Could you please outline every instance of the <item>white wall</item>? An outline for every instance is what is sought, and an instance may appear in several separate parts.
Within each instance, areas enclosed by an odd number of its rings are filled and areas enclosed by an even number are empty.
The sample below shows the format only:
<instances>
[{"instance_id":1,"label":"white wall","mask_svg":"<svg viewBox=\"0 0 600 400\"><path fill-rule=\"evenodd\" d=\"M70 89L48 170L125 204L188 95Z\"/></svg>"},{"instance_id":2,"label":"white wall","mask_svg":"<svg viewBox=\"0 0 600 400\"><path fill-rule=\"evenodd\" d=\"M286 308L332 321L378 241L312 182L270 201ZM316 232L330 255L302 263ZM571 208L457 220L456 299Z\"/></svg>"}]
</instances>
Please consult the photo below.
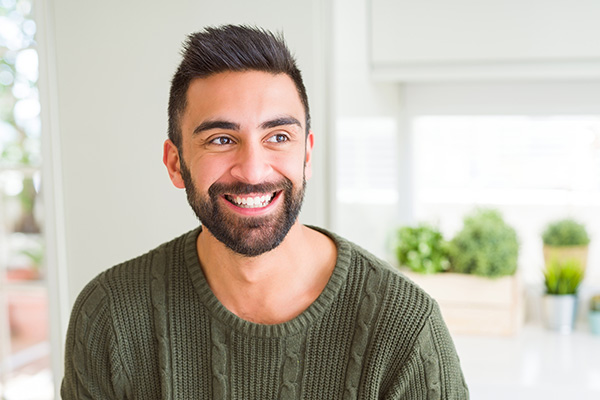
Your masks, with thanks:
<instances>
[{"instance_id":1,"label":"white wall","mask_svg":"<svg viewBox=\"0 0 600 400\"><path fill-rule=\"evenodd\" d=\"M521 78L536 80L545 79L600 78L600 49L597 38L600 34L600 27L597 22L600 15L600 3L596 0L506 0L502 1L454 0L450 2L445 0L414 1L410 0L368 0L370 4L370 28L372 71L376 79L409 81L507 79Z\"/></svg>"},{"instance_id":2,"label":"white wall","mask_svg":"<svg viewBox=\"0 0 600 400\"><path fill-rule=\"evenodd\" d=\"M375 126L375 121L388 120L395 124L397 129L397 140L396 144L382 143L383 146L396 145L398 149L398 175L399 199L397 204L370 204L348 202L333 198L332 215L333 229L340 234L358 243L378 256L385 256L387 232L399 223L409 223L412 216L410 190L411 182L409 146L403 119L404 103L403 97L396 84L373 82L371 75L369 34L369 0L335 0L333 12L333 77L334 87L332 119L335 123L335 131L337 135L344 135L344 126L355 125ZM374 132L365 128L362 133L366 138ZM337 145L330 148L335 151ZM331 158L336 155L332 151Z\"/></svg>"},{"instance_id":3,"label":"white wall","mask_svg":"<svg viewBox=\"0 0 600 400\"><path fill-rule=\"evenodd\" d=\"M218 2L177 0L168 2L107 0L102 2L59 0L50 0L45 3L45 57L49 83L41 82L47 100L45 117L46 143L54 142L60 146L44 161L58 176L45 183L51 185L59 216L65 214L52 228L56 246L65 249L63 261L58 257L65 279L59 282L69 308L84 285L97 274L117 263L138 255L196 226L198 222L187 204L184 192L173 188L162 162L162 144L166 137L168 91L171 78L180 59L180 46L186 35L207 26L228 23L245 23L283 31L290 47L296 56L307 86L316 137L313 177L308 185L306 200L301 220L308 223L327 226L326 174L325 170L326 118L325 51L329 35L324 20L328 14L328 1L222 1Z\"/></svg>"}]
</instances>

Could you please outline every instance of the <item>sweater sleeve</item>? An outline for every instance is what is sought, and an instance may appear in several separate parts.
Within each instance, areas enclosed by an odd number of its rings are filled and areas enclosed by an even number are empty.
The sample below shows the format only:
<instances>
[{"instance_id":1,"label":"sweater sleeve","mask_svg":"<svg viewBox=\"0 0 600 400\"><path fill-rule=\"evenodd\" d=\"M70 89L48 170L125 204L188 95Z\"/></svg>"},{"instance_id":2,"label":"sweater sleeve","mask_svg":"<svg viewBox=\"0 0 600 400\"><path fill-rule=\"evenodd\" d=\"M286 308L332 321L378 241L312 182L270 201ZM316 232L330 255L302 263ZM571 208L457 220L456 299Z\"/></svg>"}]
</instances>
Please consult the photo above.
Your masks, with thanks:
<instances>
[{"instance_id":1,"label":"sweater sleeve","mask_svg":"<svg viewBox=\"0 0 600 400\"><path fill-rule=\"evenodd\" d=\"M390 400L420 398L431 400L469 400L469 394L454 344L440 313L439 308L436 303L417 339L406 364L404 365L384 398Z\"/></svg>"},{"instance_id":2,"label":"sweater sleeve","mask_svg":"<svg viewBox=\"0 0 600 400\"><path fill-rule=\"evenodd\" d=\"M116 337L110 312L110 306L107 294L98 277L88 285L80 294L73 308L67 335L65 353L65 374L63 378L61 389L61 398L66 399L125 399L129 397L126 388L129 387L119 355Z\"/></svg>"}]
</instances>

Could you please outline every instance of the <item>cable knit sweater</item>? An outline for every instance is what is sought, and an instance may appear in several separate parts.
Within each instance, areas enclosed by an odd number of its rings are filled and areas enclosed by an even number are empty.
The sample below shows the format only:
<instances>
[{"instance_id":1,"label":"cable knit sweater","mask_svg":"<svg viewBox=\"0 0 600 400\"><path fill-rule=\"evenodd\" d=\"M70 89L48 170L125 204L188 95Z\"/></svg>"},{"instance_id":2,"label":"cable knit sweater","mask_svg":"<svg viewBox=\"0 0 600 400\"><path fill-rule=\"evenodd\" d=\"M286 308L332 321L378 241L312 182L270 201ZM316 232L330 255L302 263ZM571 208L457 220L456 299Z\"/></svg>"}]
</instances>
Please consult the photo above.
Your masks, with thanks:
<instances>
[{"instance_id":1,"label":"cable knit sweater","mask_svg":"<svg viewBox=\"0 0 600 400\"><path fill-rule=\"evenodd\" d=\"M73 310L67 338L65 372L61 392L63 399L320 399L468 399L468 394L454 346L435 302L413 283L361 248L331 233L321 230L336 242L338 252L337 263L330 280L317 300L296 318L278 325L260 325L243 320L227 310L211 292L200 267L195 243L200 227L144 255L107 270L92 281L79 295Z\"/></svg>"}]
</instances>

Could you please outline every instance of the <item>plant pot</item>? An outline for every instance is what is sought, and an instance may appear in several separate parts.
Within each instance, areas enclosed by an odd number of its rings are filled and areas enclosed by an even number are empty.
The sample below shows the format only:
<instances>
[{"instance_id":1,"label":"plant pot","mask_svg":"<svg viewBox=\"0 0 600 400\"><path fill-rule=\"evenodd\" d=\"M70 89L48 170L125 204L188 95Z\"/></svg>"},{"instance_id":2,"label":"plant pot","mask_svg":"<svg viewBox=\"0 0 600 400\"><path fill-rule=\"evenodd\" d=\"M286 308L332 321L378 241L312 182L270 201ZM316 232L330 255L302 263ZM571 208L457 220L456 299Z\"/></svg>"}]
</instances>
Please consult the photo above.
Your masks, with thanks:
<instances>
[{"instance_id":1,"label":"plant pot","mask_svg":"<svg viewBox=\"0 0 600 400\"><path fill-rule=\"evenodd\" d=\"M590 311L589 314L589 323L592 334L600 336L600 311Z\"/></svg>"},{"instance_id":2,"label":"plant pot","mask_svg":"<svg viewBox=\"0 0 600 400\"><path fill-rule=\"evenodd\" d=\"M543 249L543 253L546 267L549 265L550 261L554 259L561 263L563 263L569 260L574 259L578 260L580 264L584 271L585 271L587 263L588 251L588 246L560 246L562 247L544 245Z\"/></svg>"},{"instance_id":3,"label":"plant pot","mask_svg":"<svg viewBox=\"0 0 600 400\"><path fill-rule=\"evenodd\" d=\"M15 350L47 340L48 334L48 299L43 291L36 290L25 293L16 292L8 294L8 315L9 327L14 349Z\"/></svg>"},{"instance_id":4,"label":"plant pot","mask_svg":"<svg viewBox=\"0 0 600 400\"><path fill-rule=\"evenodd\" d=\"M544 315L546 327L550 330L565 334L571 333L574 327L577 309L577 295L545 295L543 299Z\"/></svg>"},{"instance_id":5,"label":"plant pot","mask_svg":"<svg viewBox=\"0 0 600 400\"><path fill-rule=\"evenodd\" d=\"M41 277L38 269L33 267L28 268L24 268L8 269L6 272L6 281L24 281L39 280Z\"/></svg>"},{"instance_id":6,"label":"plant pot","mask_svg":"<svg viewBox=\"0 0 600 400\"><path fill-rule=\"evenodd\" d=\"M453 273L448 272L430 275L419 274L402 268L403 273L423 289L438 302L444 319L451 333L456 334L481 335L500 335L505 336L512 335L518 332L522 325L524 316L522 286L518 274L494 279L465 274Z\"/></svg>"}]
</instances>

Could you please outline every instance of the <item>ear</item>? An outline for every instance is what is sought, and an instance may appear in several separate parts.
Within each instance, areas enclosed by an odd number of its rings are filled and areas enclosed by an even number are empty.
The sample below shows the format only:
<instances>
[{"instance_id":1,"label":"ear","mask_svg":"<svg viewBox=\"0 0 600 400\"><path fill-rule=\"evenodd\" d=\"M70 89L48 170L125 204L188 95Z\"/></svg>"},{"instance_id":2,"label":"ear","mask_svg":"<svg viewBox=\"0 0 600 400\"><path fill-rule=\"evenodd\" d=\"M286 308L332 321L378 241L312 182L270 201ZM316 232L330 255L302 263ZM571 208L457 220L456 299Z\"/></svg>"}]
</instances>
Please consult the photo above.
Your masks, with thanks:
<instances>
[{"instance_id":1,"label":"ear","mask_svg":"<svg viewBox=\"0 0 600 400\"><path fill-rule=\"evenodd\" d=\"M168 139L164 142L163 153L163 162L167 169L170 178L175 187L182 189L185 188L185 184L181 175L180 164L180 157L178 149L170 139Z\"/></svg>"},{"instance_id":2,"label":"ear","mask_svg":"<svg viewBox=\"0 0 600 400\"><path fill-rule=\"evenodd\" d=\"M305 172L304 172L306 180L310 179L312 175L312 153L314 145L314 135L311 129L306 137L305 144L306 148L305 149Z\"/></svg>"}]
</instances>

